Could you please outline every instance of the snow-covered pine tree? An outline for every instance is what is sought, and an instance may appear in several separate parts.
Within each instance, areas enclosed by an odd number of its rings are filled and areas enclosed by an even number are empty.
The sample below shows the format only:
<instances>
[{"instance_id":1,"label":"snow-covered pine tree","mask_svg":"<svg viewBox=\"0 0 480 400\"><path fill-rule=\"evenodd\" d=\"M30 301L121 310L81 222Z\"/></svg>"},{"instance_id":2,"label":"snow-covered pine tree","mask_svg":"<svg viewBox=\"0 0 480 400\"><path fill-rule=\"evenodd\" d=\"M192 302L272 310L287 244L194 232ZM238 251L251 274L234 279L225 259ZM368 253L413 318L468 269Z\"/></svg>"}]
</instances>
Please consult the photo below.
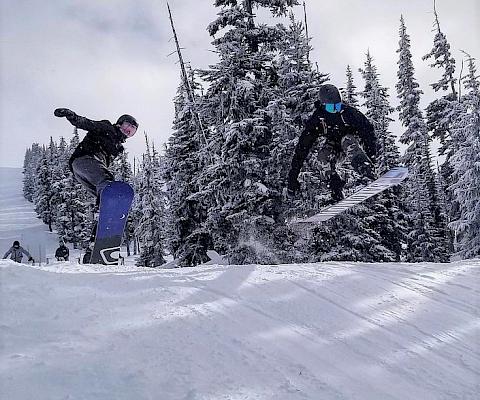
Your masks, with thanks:
<instances>
[{"instance_id":1,"label":"snow-covered pine tree","mask_svg":"<svg viewBox=\"0 0 480 400\"><path fill-rule=\"evenodd\" d=\"M407 33L404 20L402 15L399 33L400 37L398 53L399 59L398 82L396 86L400 103L398 107L399 117L406 129L401 138L401 142L408 145L404 158L404 162L409 168L410 174L408 190L409 194L408 201L411 211L411 216L415 225L409 236L410 241L408 251L409 261L426 261L447 262L449 258L448 234L446 225L439 204L435 177L432 169L428 130L419 107L421 91L414 75L414 69L410 47L410 38Z\"/></svg>"},{"instance_id":2,"label":"snow-covered pine tree","mask_svg":"<svg viewBox=\"0 0 480 400\"><path fill-rule=\"evenodd\" d=\"M376 67L373 62L373 59L368 50L365 60L364 69L360 69L361 74L365 82L365 87L361 94L364 100L363 106L366 110L365 114L374 127L375 133L377 140L377 151L376 166L378 174L384 173L394 167L399 165L400 153L396 144L394 135L389 130L389 124L394 120L391 116L395 108L390 107L388 89L380 84L379 74Z\"/></svg>"},{"instance_id":3,"label":"snow-covered pine tree","mask_svg":"<svg viewBox=\"0 0 480 400\"><path fill-rule=\"evenodd\" d=\"M143 160L141 170L136 177L135 200L134 207L135 213L139 215L139 220L135 232L139 239L140 247L140 255L137 261L137 266L152 267L156 267L165 263L164 254L164 239L165 211L165 195L163 191L163 186L161 164L160 157L153 147L151 151L147 136L146 136L147 151L143 156Z\"/></svg>"},{"instance_id":4,"label":"snow-covered pine tree","mask_svg":"<svg viewBox=\"0 0 480 400\"><path fill-rule=\"evenodd\" d=\"M23 176L24 174L23 183L23 197L29 201L32 201L34 181L34 177L31 172L32 156L32 149L28 147L24 155L23 170Z\"/></svg>"},{"instance_id":5,"label":"snow-covered pine tree","mask_svg":"<svg viewBox=\"0 0 480 400\"><path fill-rule=\"evenodd\" d=\"M357 107L358 105L357 93L352 71L350 65L347 65L346 72L346 87L341 89L342 97L342 101L350 106Z\"/></svg>"},{"instance_id":6,"label":"snow-covered pine tree","mask_svg":"<svg viewBox=\"0 0 480 400\"><path fill-rule=\"evenodd\" d=\"M53 181L52 166L56 151L56 146L52 139L49 147L43 149L43 153L37 168L36 173L37 177L36 182L34 198L35 210L37 214L48 227L50 232L52 232L53 228L55 213L55 209L52 203L52 199L55 194L53 186L54 180Z\"/></svg>"},{"instance_id":7,"label":"snow-covered pine tree","mask_svg":"<svg viewBox=\"0 0 480 400\"><path fill-rule=\"evenodd\" d=\"M459 144L451 159L453 169L452 179L453 183L451 187L455 201L459 206L459 217L449 224L457 233L456 250L461 257L466 259L480 256L480 84L479 77L476 73L475 59L467 54L467 59L469 72L464 81L464 85L467 92L461 97L460 102L463 112L457 116L452 125L451 135L454 141Z\"/></svg>"},{"instance_id":8,"label":"snow-covered pine tree","mask_svg":"<svg viewBox=\"0 0 480 400\"><path fill-rule=\"evenodd\" d=\"M164 175L167 187L168 205L167 215L168 239L168 249L177 261L179 267L195 266L208 260L207 251L212 245L209 233L205 226L207 207L205 200L206 193L201 191L199 185L199 177L204 168L208 168L209 157L205 157L206 144L198 123L195 104L191 102L188 90L197 88L192 72L190 75L190 86L185 88L185 81L180 84L175 101L175 119L173 125L174 131L169 139L165 155L165 166Z\"/></svg>"},{"instance_id":9,"label":"snow-covered pine tree","mask_svg":"<svg viewBox=\"0 0 480 400\"><path fill-rule=\"evenodd\" d=\"M272 92L271 99L266 109L269 123L268 125L273 134L271 143L270 158L267 164L267 178L270 186L280 193L286 185L286 181L297 141L304 128L304 122L312 115L319 87L326 79L325 75L314 70L309 60L309 54L311 50L304 25L296 19L292 11L289 16L291 22L287 28L282 27L283 37L278 44L278 54L273 65L277 75L277 83ZM322 195L325 188L319 177L317 157L311 156L305 165L300 176L300 181L302 186L301 195L294 201L289 201L281 203L282 217L277 220L282 220L320 207ZM294 232L290 232L285 225L277 224L276 231L276 252L284 262L302 261L304 257L300 248L293 248L292 244L296 241Z\"/></svg>"},{"instance_id":10,"label":"snow-covered pine tree","mask_svg":"<svg viewBox=\"0 0 480 400\"><path fill-rule=\"evenodd\" d=\"M361 94L364 100L363 106L367 109L365 114L374 127L377 144L377 150L376 167L378 175L382 174L394 167L399 165L400 154L393 135L389 130L389 126L394 108L390 106L388 90L380 84L380 77L369 50L366 55L366 60L364 66L360 71L365 82L364 90ZM401 187L396 187L385 192L366 203L371 211L369 218L369 227L379 234L381 238L380 243L387 250L382 257L386 259L391 257L391 261L399 261L402 257L403 249L402 245L407 243L408 219L405 208L405 193Z\"/></svg>"},{"instance_id":11,"label":"snow-covered pine tree","mask_svg":"<svg viewBox=\"0 0 480 400\"><path fill-rule=\"evenodd\" d=\"M42 152L42 147L37 143L33 143L31 148L27 149L25 154L23 170L24 177L23 180L23 193L26 200L33 202L34 194L35 193L36 177L37 168L43 153Z\"/></svg>"},{"instance_id":12,"label":"snow-covered pine tree","mask_svg":"<svg viewBox=\"0 0 480 400\"><path fill-rule=\"evenodd\" d=\"M66 186L67 178L70 174L68 166L69 150L65 140L62 136L59 143L57 146L57 152L55 156L55 159L52 165L53 188L54 194L52 198L52 202L55 212L55 216L54 221L57 232L60 238L67 242L66 237L64 237L65 229L68 225L68 214L65 213L65 208L66 198L69 194L68 192L69 188Z\"/></svg>"},{"instance_id":13,"label":"snow-covered pine tree","mask_svg":"<svg viewBox=\"0 0 480 400\"><path fill-rule=\"evenodd\" d=\"M271 183L266 173L271 155L272 132L267 109L277 82L277 74L273 68L274 58L284 29L255 23L253 8L269 8L274 16L284 15L288 7L297 4L297 0L246 0L242 1L216 0L215 5L222 8L216 20L208 26L209 33L213 36L224 30L224 35L213 41L220 59L219 63L201 74L209 85L203 104L204 108L203 119L211 128L209 139L210 148L215 154L215 161L202 179L203 188L215 195L215 206L210 208L208 220L216 251L227 254L233 263L265 263L278 262L274 252L269 251L273 243L276 224L281 203L281 195Z\"/></svg>"},{"instance_id":14,"label":"snow-covered pine tree","mask_svg":"<svg viewBox=\"0 0 480 400\"><path fill-rule=\"evenodd\" d=\"M90 235L92 227L92 213L94 199L88 196L81 184L77 182L70 171L68 162L71 155L80 142L77 128L74 127L73 136L69 144L60 152L59 163L63 168L64 178L57 186L62 198L62 202L58 205L57 210L56 225L59 236L63 238L65 242L73 244L74 248L80 248L88 245ZM63 149L64 145L60 145L59 148Z\"/></svg>"},{"instance_id":15,"label":"snow-covered pine tree","mask_svg":"<svg viewBox=\"0 0 480 400\"><path fill-rule=\"evenodd\" d=\"M128 159L128 152L124 151L119 156L119 157L114 160L110 169L114 176L114 180L126 182L132 184L133 180L133 176L132 167Z\"/></svg>"},{"instance_id":16,"label":"snow-covered pine tree","mask_svg":"<svg viewBox=\"0 0 480 400\"><path fill-rule=\"evenodd\" d=\"M271 120L272 129L274 133L272 143L272 159L269 164L272 170L270 174L278 184L285 186L288 173L296 144L304 128L304 123L311 115L315 108L314 104L318 97L318 87L326 81L326 76L314 70L309 61L309 54L311 50L303 24L295 20L293 13L290 13L290 25L284 31L284 36L279 45L279 52L275 66L278 77L278 84L277 91L268 105L267 112ZM286 214L296 214L320 208L325 186L321 181L319 167L315 153L318 148L318 142L305 165L299 178L302 186L301 195L297 200L287 205Z\"/></svg>"},{"instance_id":17,"label":"snow-covered pine tree","mask_svg":"<svg viewBox=\"0 0 480 400\"><path fill-rule=\"evenodd\" d=\"M450 45L445 35L441 30L437 12L434 5L435 27L436 32L435 34L433 47L431 51L422 57L423 60L434 59L430 67L434 68L438 68L442 70L442 75L439 81L431 84L432 87L436 92L441 91L449 91L455 100L457 97L457 91L455 87L456 82L456 78L454 78L455 70L455 61L450 52ZM441 134L445 133L444 129L441 129L435 133Z\"/></svg>"},{"instance_id":18,"label":"snow-covered pine tree","mask_svg":"<svg viewBox=\"0 0 480 400\"><path fill-rule=\"evenodd\" d=\"M442 74L439 80L431 84L435 92L439 93L442 96L434 100L427 107L426 112L427 126L433 138L437 138L440 142L441 146L439 150L440 154L445 156L445 160L439 170L440 175L439 179L440 189L448 207L446 219L449 220L457 218L458 204L455 203L453 194L449 189L453 183L452 176L451 158L458 145L452 142L451 134L450 132L453 121L461 110L458 100L458 94L456 89L455 66L455 61L450 52L450 45L445 35L441 30L437 12L434 1L435 30L435 34L433 47L431 51L423 57L423 60L433 59L429 67L441 69Z\"/></svg>"}]
</instances>

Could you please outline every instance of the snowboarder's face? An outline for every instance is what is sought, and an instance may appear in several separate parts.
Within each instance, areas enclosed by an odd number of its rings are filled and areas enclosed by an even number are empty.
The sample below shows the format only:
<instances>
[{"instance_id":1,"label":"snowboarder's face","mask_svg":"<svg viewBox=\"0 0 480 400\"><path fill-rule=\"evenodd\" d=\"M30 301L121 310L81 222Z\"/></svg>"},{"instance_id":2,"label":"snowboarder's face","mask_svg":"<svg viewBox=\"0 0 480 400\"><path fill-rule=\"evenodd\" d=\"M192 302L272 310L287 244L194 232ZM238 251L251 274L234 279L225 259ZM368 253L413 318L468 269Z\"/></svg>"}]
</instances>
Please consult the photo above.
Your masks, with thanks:
<instances>
[{"instance_id":1,"label":"snowboarder's face","mask_svg":"<svg viewBox=\"0 0 480 400\"><path fill-rule=\"evenodd\" d=\"M128 122L123 122L119 127L120 131L128 138L132 137L136 133L137 127L133 125Z\"/></svg>"}]
</instances>

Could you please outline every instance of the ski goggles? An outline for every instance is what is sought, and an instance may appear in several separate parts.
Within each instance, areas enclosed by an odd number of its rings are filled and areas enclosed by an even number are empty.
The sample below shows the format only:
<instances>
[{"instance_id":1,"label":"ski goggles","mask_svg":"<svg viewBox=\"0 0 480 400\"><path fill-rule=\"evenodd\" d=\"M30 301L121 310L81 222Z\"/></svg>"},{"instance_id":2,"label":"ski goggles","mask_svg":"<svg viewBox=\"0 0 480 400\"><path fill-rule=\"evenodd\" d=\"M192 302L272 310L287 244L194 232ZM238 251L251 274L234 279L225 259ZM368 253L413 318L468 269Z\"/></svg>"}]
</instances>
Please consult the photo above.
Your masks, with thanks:
<instances>
[{"instance_id":1,"label":"ski goggles","mask_svg":"<svg viewBox=\"0 0 480 400\"><path fill-rule=\"evenodd\" d=\"M325 110L330 113L333 113L340 112L342 108L342 103L340 102L338 103L328 103L324 104L325 106Z\"/></svg>"}]
</instances>

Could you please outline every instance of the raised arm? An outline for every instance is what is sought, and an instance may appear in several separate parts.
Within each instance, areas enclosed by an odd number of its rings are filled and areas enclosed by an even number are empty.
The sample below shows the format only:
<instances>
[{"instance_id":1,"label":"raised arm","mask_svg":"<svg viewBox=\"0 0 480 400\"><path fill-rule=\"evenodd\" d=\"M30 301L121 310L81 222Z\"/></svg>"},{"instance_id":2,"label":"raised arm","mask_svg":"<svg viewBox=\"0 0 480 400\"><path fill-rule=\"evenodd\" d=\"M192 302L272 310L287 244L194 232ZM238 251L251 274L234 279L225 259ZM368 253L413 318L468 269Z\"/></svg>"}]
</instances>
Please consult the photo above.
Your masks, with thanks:
<instances>
[{"instance_id":1,"label":"raised arm","mask_svg":"<svg viewBox=\"0 0 480 400\"><path fill-rule=\"evenodd\" d=\"M75 112L66 108L59 108L54 111L54 115L58 117L66 117L72 125L80 129L88 131L92 131L97 129L103 123L100 121L94 121L82 116L77 115Z\"/></svg>"}]
</instances>

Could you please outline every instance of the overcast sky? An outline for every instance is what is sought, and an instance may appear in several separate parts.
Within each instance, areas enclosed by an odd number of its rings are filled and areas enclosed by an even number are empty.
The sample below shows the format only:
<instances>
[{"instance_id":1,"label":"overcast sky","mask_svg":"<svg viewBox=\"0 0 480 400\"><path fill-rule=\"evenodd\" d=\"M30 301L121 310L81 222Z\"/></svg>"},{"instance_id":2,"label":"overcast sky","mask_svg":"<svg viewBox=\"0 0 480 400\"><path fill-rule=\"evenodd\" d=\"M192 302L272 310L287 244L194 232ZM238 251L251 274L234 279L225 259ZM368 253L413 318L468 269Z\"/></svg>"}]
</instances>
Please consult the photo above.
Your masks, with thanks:
<instances>
[{"instance_id":1,"label":"overcast sky","mask_svg":"<svg viewBox=\"0 0 480 400\"><path fill-rule=\"evenodd\" d=\"M174 50L165 2L161 0L1 0L0 21L1 38L0 49L0 128L1 166L22 167L25 150L33 142L48 143L50 135L57 140L62 136L69 140L74 129L66 120L53 117L55 107L67 107L82 115L95 120L108 119L113 122L123 113L133 114L140 123L139 133L146 131L158 147L170 136L174 109L172 101L180 81L176 55L168 55ZM346 64L350 64L355 71L356 85L361 88L362 82L357 71L365 62L365 53L369 49L379 70L383 84L389 87L392 103L396 104L395 84L396 80L399 19L403 13L411 40L417 79L425 93L423 104L433 97L428 85L438 77L421 58L433 47L433 0L340 0L334 1L306 0L310 34L314 49L310 59L317 62L321 71L330 74L331 82L340 86L344 85ZM195 68L205 68L216 61L206 27L216 16L214 0L170 0L185 58ZM480 8L478 0L436 0L442 30L447 36L458 64L462 57L461 49L477 57L480 71ZM139 156L145 149L143 134L138 134L126 144L131 156ZM295 13L303 19L303 7L295 7ZM399 135L401 128L397 123L391 127Z\"/></svg>"}]
</instances>

